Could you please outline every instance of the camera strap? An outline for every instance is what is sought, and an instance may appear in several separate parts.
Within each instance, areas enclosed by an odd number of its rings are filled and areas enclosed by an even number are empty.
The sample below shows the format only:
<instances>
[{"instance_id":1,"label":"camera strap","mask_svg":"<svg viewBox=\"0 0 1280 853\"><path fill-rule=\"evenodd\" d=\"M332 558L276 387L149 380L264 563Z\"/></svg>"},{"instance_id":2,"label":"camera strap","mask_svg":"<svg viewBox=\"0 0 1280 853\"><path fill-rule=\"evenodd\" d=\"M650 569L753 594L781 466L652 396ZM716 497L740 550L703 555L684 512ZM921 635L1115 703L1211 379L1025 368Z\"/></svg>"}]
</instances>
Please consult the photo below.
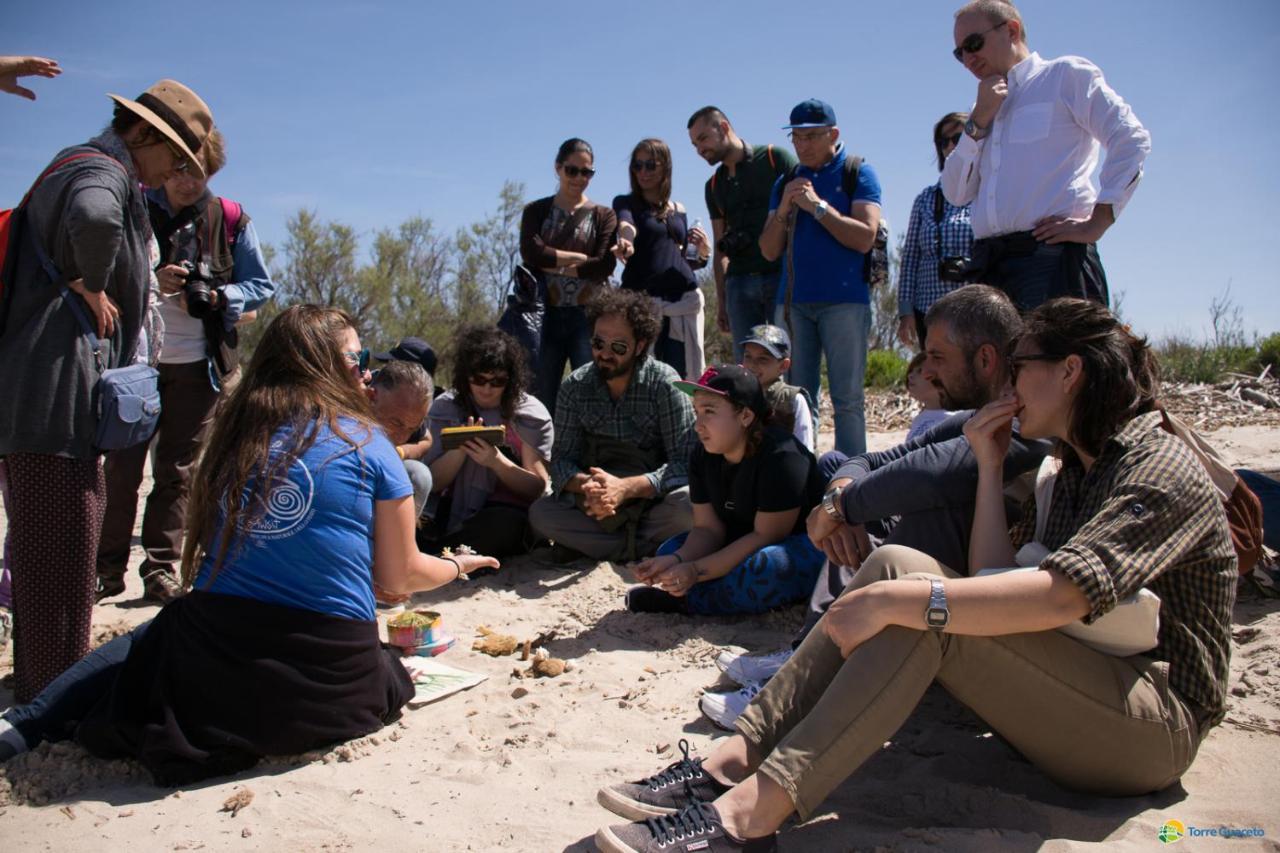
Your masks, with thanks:
<instances>
[{"instance_id":1,"label":"camera strap","mask_svg":"<svg viewBox=\"0 0 1280 853\"><path fill-rule=\"evenodd\" d=\"M940 184L935 186L935 190L933 202L933 217L936 228L935 235L937 251L937 259L939 263L943 260L942 247L942 223L944 212L944 202L943 195Z\"/></svg>"}]
</instances>

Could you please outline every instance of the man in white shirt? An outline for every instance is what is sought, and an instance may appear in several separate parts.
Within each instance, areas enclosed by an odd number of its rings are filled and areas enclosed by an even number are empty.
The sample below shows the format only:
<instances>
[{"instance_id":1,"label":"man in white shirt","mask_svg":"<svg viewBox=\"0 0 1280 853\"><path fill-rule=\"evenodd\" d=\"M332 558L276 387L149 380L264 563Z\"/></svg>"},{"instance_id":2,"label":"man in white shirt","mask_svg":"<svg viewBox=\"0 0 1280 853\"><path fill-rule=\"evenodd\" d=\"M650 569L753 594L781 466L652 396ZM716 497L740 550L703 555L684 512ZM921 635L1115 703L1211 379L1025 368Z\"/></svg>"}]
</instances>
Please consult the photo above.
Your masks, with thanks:
<instances>
[{"instance_id":1,"label":"man in white shirt","mask_svg":"<svg viewBox=\"0 0 1280 853\"><path fill-rule=\"evenodd\" d=\"M970 204L974 234L973 265L980 281L1002 288L1023 312L1057 296L1079 296L1107 303L1107 284L1095 245L1136 190L1150 146L1150 136L1124 100L1107 85L1098 67L1075 55L1046 61L1027 47L1025 27L1015 6L1005 0L974 0L956 12L954 54L979 81L976 101L958 146L947 159L942 178L943 193L953 205ZM1100 159L1100 148L1107 152L1096 189L1090 181Z\"/></svg>"}]
</instances>

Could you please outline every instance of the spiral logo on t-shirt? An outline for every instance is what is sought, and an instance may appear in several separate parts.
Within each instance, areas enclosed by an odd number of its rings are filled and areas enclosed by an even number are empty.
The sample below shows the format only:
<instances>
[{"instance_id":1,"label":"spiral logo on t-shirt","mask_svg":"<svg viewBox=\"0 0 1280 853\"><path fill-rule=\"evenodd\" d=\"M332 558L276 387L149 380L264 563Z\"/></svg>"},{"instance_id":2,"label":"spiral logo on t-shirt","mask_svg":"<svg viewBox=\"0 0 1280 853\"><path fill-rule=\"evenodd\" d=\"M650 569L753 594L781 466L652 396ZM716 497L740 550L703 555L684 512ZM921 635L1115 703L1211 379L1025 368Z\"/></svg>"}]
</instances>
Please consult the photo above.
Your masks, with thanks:
<instances>
[{"instance_id":1,"label":"spiral logo on t-shirt","mask_svg":"<svg viewBox=\"0 0 1280 853\"><path fill-rule=\"evenodd\" d=\"M308 469L296 459L290 468L288 478L276 482L270 491L265 514L253 520L243 519L239 526L243 532L255 538L274 539L292 536L306 526L313 514L314 482Z\"/></svg>"}]
</instances>

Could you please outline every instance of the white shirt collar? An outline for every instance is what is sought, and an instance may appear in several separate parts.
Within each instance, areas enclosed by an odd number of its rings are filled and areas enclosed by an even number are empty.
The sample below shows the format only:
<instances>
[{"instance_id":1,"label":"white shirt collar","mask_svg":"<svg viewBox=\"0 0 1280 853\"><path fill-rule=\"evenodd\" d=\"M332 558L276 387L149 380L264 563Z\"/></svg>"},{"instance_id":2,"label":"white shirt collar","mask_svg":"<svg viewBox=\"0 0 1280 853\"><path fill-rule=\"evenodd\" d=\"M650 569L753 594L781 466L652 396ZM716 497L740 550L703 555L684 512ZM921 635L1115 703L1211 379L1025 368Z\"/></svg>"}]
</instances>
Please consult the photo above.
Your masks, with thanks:
<instances>
[{"instance_id":1,"label":"white shirt collar","mask_svg":"<svg viewBox=\"0 0 1280 853\"><path fill-rule=\"evenodd\" d=\"M1007 78L1010 83L1016 86L1021 86L1036 75L1046 64L1037 52L1031 52L1028 57L1018 63L1009 71Z\"/></svg>"}]
</instances>

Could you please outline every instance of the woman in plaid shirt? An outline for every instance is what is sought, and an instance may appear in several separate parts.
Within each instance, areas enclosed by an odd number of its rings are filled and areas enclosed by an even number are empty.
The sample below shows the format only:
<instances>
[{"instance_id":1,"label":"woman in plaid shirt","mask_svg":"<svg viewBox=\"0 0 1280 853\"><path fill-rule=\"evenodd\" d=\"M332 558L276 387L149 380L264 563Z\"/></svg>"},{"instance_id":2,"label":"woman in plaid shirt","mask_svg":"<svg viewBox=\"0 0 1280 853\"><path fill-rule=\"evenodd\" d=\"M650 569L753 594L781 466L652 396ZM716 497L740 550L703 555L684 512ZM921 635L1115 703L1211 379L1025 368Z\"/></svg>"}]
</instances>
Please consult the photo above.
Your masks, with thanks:
<instances>
[{"instance_id":1,"label":"woman in plaid shirt","mask_svg":"<svg viewBox=\"0 0 1280 853\"><path fill-rule=\"evenodd\" d=\"M1011 532L1006 525L1001 471L1014 417L1024 438L1057 438L1061 463L1038 539L1047 551L1035 570L964 578L920 552L894 545L877 549L809 637L736 722L737 731L704 760L686 758L656 777L601 789L601 804L633 820L655 816L655 821L601 829L596 842L607 851L655 849L669 835L708 839L708 850L772 850L772 835L793 811L807 819L829 792L894 735L935 680L1063 787L1115 797L1144 794L1174 784L1189 767L1204 736L1224 716L1237 562L1222 505L1204 469L1180 440L1163 430L1156 406L1158 371L1152 351L1103 307L1083 300L1056 299L1034 310L1010 358L1014 390L979 411L965 429L980 469L970 560L974 569L1010 567L1036 527L1034 504ZM1155 647L1127 658L1104 653L1055 629L1099 618L1142 588L1162 599Z\"/></svg>"}]
</instances>

